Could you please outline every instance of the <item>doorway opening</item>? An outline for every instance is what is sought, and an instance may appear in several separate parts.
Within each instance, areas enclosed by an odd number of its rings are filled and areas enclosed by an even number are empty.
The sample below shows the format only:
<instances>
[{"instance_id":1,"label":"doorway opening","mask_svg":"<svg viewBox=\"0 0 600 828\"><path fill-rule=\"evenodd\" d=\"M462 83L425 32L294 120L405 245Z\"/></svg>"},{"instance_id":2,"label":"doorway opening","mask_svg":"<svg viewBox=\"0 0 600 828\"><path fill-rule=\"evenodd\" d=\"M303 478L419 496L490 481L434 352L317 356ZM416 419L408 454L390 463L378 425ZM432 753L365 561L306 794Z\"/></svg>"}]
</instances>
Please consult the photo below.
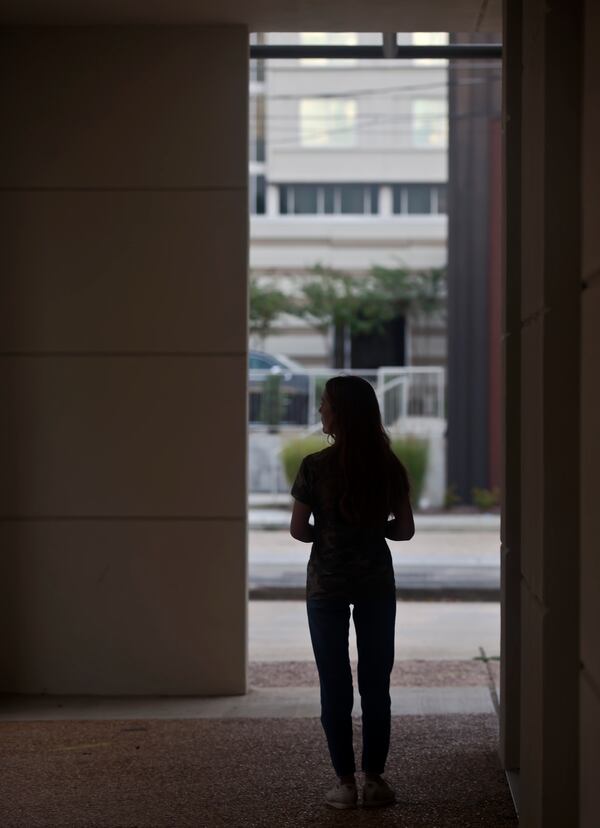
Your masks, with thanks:
<instances>
[{"instance_id":1,"label":"doorway opening","mask_svg":"<svg viewBox=\"0 0 600 828\"><path fill-rule=\"evenodd\" d=\"M325 380L338 373L357 373L374 383L385 423L416 484L417 533L411 543L391 543L398 597L395 702L400 708L414 686L430 692L432 711L446 690L461 687L460 698L471 700L461 712L499 712L500 589L498 455L499 309L499 131L501 100L500 46L491 37L489 44L461 43L446 33L311 33L258 33L252 38L250 94L250 389L249 685L298 687L317 682L304 602L308 549L289 537L290 487L303 455L325 446L317 410ZM472 229L486 225L476 245L455 217L466 212ZM461 194L477 180L482 185L468 209ZM354 664L358 654L351 634L350 657Z\"/></svg>"}]
</instances>

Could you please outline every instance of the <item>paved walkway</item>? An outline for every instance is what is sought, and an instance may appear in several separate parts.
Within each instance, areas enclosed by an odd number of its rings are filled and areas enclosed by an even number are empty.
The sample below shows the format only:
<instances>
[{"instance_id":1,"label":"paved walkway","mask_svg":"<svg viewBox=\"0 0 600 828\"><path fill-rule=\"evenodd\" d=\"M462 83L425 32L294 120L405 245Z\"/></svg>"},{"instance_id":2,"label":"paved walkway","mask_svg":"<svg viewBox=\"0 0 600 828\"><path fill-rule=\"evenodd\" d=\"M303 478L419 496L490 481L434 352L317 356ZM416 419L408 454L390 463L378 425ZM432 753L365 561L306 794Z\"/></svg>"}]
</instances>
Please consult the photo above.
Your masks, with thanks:
<instances>
[{"instance_id":1,"label":"paved walkway","mask_svg":"<svg viewBox=\"0 0 600 828\"><path fill-rule=\"evenodd\" d=\"M500 575L500 550L499 525L494 516L469 515L466 524L462 519L453 525L416 516L416 535L408 542L389 542L397 584L404 598L419 593L461 592L473 594L469 597L499 599ZM248 543L250 597L277 596L277 590L288 589L288 597L302 598L306 577L306 564L310 551L310 544L303 544L291 538L286 524L286 529L250 529ZM289 524L289 516L286 512L285 519Z\"/></svg>"},{"instance_id":2,"label":"paved walkway","mask_svg":"<svg viewBox=\"0 0 600 828\"><path fill-rule=\"evenodd\" d=\"M3 704L0 713L0 722L19 721L59 721L82 720L90 721L200 719L259 718L318 718L320 714L320 692L318 687L251 688L247 694L240 696L176 698L113 697L100 699L87 697L62 697L59 703L56 697L42 697L31 699L8 698ZM494 710L492 698L486 686L474 687L446 687L424 688L392 687L390 691L393 715L425 715L492 714ZM354 704L353 717L361 717L360 704Z\"/></svg>"},{"instance_id":3,"label":"paved walkway","mask_svg":"<svg viewBox=\"0 0 600 828\"><path fill-rule=\"evenodd\" d=\"M433 659L469 660L480 657L482 649L488 657L498 658L500 654L500 605L492 602L421 602L399 601L397 605L396 624L396 660ZM248 609L249 639L249 660L253 662L310 661L314 658L307 624L305 603L301 601L250 601ZM351 621L350 658L355 661L357 657L354 629Z\"/></svg>"}]
</instances>

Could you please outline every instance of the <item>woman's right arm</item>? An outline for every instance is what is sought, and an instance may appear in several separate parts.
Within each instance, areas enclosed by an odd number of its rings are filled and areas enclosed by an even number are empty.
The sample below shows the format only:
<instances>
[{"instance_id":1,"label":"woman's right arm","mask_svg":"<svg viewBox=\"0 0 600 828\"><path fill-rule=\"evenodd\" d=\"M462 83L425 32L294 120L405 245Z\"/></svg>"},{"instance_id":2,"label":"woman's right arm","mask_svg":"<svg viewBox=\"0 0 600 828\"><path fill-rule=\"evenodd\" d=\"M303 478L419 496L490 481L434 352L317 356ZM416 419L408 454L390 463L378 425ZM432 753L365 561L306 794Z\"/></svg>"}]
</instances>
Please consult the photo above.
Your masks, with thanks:
<instances>
[{"instance_id":1,"label":"woman's right arm","mask_svg":"<svg viewBox=\"0 0 600 828\"><path fill-rule=\"evenodd\" d=\"M309 520L312 510L310 506L297 500L294 500L293 508L290 525L290 534L295 539L304 542L313 542L315 534L314 526L310 525Z\"/></svg>"},{"instance_id":2,"label":"woman's right arm","mask_svg":"<svg viewBox=\"0 0 600 828\"><path fill-rule=\"evenodd\" d=\"M409 540L414 536L415 530L414 521L410 501L408 495L403 495L399 502L392 510L394 518L388 521L386 526L385 537L396 541Z\"/></svg>"}]
</instances>

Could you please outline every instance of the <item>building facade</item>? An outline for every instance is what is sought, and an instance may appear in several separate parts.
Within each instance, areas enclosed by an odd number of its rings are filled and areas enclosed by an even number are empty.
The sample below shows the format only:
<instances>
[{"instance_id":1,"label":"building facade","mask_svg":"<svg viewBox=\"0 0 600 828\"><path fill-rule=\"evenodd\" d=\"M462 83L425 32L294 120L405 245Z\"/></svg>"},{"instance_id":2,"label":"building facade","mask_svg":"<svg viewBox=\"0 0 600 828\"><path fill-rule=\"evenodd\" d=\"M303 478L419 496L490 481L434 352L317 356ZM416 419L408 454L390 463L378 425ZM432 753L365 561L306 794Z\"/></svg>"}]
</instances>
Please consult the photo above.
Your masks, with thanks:
<instances>
[{"instance_id":1,"label":"building facade","mask_svg":"<svg viewBox=\"0 0 600 828\"><path fill-rule=\"evenodd\" d=\"M446 267L447 97L447 61L426 59L408 61L291 59L252 62L250 86L250 272L289 291L317 265L363 276L376 264L391 268L424 269ZM415 365L446 365L445 312L439 313L401 321L387 332L387 341L393 340L392 349L382 350L377 343L366 352L356 347L345 367L372 367L365 360ZM334 331L325 336L295 316L282 316L263 343L254 338L251 344L292 357L307 367L336 365ZM381 43L380 33L263 33L252 36L256 43L303 44L373 45ZM446 33L400 33L398 43L448 42Z\"/></svg>"}]
</instances>

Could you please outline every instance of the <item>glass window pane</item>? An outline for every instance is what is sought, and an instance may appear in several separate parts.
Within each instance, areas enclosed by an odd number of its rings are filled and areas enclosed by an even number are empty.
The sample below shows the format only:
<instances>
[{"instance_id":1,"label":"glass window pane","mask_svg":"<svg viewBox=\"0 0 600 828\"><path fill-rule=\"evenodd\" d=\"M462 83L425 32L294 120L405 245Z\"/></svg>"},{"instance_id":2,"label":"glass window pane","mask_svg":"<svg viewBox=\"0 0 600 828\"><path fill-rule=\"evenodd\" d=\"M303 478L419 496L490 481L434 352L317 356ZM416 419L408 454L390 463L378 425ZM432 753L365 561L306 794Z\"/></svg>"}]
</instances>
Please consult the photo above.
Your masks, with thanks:
<instances>
[{"instance_id":1,"label":"glass window pane","mask_svg":"<svg viewBox=\"0 0 600 828\"><path fill-rule=\"evenodd\" d=\"M377 214L379 211L379 187L376 185L371 185L369 189L370 191L370 212L373 214Z\"/></svg>"},{"instance_id":2,"label":"glass window pane","mask_svg":"<svg viewBox=\"0 0 600 828\"><path fill-rule=\"evenodd\" d=\"M412 101L412 122L413 142L414 146L446 148L447 144L447 100L440 98L416 99Z\"/></svg>"},{"instance_id":3,"label":"glass window pane","mask_svg":"<svg viewBox=\"0 0 600 828\"><path fill-rule=\"evenodd\" d=\"M265 162L265 99L262 95L256 99L256 108L255 112L256 122L256 156L254 160L261 162Z\"/></svg>"},{"instance_id":4,"label":"glass window pane","mask_svg":"<svg viewBox=\"0 0 600 828\"><path fill-rule=\"evenodd\" d=\"M317 214L317 187L314 185L295 185L294 190L294 212L297 214Z\"/></svg>"},{"instance_id":5,"label":"glass window pane","mask_svg":"<svg viewBox=\"0 0 600 828\"><path fill-rule=\"evenodd\" d=\"M339 98L304 98L299 101L300 139L301 145L307 147L341 147L354 146L356 142L357 101L353 99Z\"/></svg>"},{"instance_id":6,"label":"glass window pane","mask_svg":"<svg viewBox=\"0 0 600 828\"><path fill-rule=\"evenodd\" d=\"M279 210L280 214L288 214L288 189L286 185L280 185L278 189L279 189Z\"/></svg>"},{"instance_id":7,"label":"glass window pane","mask_svg":"<svg viewBox=\"0 0 600 828\"><path fill-rule=\"evenodd\" d=\"M266 183L264 175L259 175L255 177L256 181L255 200L255 208L253 212L264 215L266 206Z\"/></svg>"},{"instance_id":8,"label":"glass window pane","mask_svg":"<svg viewBox=\"0 0 600 828\"><path fill-rule=\"evenodd\" d=\"M352 32L300 32L300 45L315 45L319 46L332 45L358 45L358 33ZM301 58L299 63L311 66L327 65L330 64L335 66L340 64L345 65L352 64L356 62L354 58L332 60L325 58Z\"/></svg>"},{"instance_id":9,"label":"glass window pane","mask_svg":"<svg viewBox=\"0 0 600 828\"><path fill-rule=\"evenodd\" d=\"M438 213L447 213L447 188L445 184L442 184L437 186L438 194Z\"/></svg>"},{"instance_id":10,"label":"glass window pane","mask_svg":"<svg viewBox=\"0 0 600 828\"><path fill-rule=\"evenodd\" d=\"M427 184L409 184L404 186L406 186L407 196L407 207L408 213L415 214L427 214L431 212L431 186Z\"/></svg>"},{"instance_id":11,"label":"glass window pane","mask_svg":"<svg viewBox=\"0 0 600 828\"><path fill-rule=\"evenodd\" d=\"M412 32L412 39L413 45L446 45L449 41L449 37L447 32ZM414 59L414 64L427 65L447 65L447 59L423 58L418 58Z\"/></svg>"},{"instance_id":12,"label":"glass window pane","mask_svg":"<svg viewBox=\"0 0 600 828\"><path fill-rule=\"evenodd\" d=\"M393 213L398 214L402 213L402 189L401 185L396 184L392 186L393 204Z\"/></svg>"},{"instance_id":13,"label":"glass window pane","mask_svg":"<svg viewBox=\"0 0 600 828\"><path fill-rule=\"evenodd\" d=\"M332 214L335 212L334 205L334 189L333 185L323 185L324 197L324 212L327 214Z\"/></svg>"},{"instance_id":14,"label":"glass window pane","mask_svg":"<svg viewBox=\"0 0 600 828\"><path fill-rule=\"evenodd\" d=\"M363 185L344 184L340 185L341 195L341 212L345 214L361 214L365 212L365 203L364 205L365 190Z\"/></svg>"},{"instance_id":15,"label":"glass window pane","mask_svg":"<svg viewBox=\"0 0 600 828\"><path fill-rule=\"evenodd\" d=\"M272 364L263 358L255 356L250 356L249 365L250 369L259 370L268 370Z\"/></svg>"}]
</instances>

